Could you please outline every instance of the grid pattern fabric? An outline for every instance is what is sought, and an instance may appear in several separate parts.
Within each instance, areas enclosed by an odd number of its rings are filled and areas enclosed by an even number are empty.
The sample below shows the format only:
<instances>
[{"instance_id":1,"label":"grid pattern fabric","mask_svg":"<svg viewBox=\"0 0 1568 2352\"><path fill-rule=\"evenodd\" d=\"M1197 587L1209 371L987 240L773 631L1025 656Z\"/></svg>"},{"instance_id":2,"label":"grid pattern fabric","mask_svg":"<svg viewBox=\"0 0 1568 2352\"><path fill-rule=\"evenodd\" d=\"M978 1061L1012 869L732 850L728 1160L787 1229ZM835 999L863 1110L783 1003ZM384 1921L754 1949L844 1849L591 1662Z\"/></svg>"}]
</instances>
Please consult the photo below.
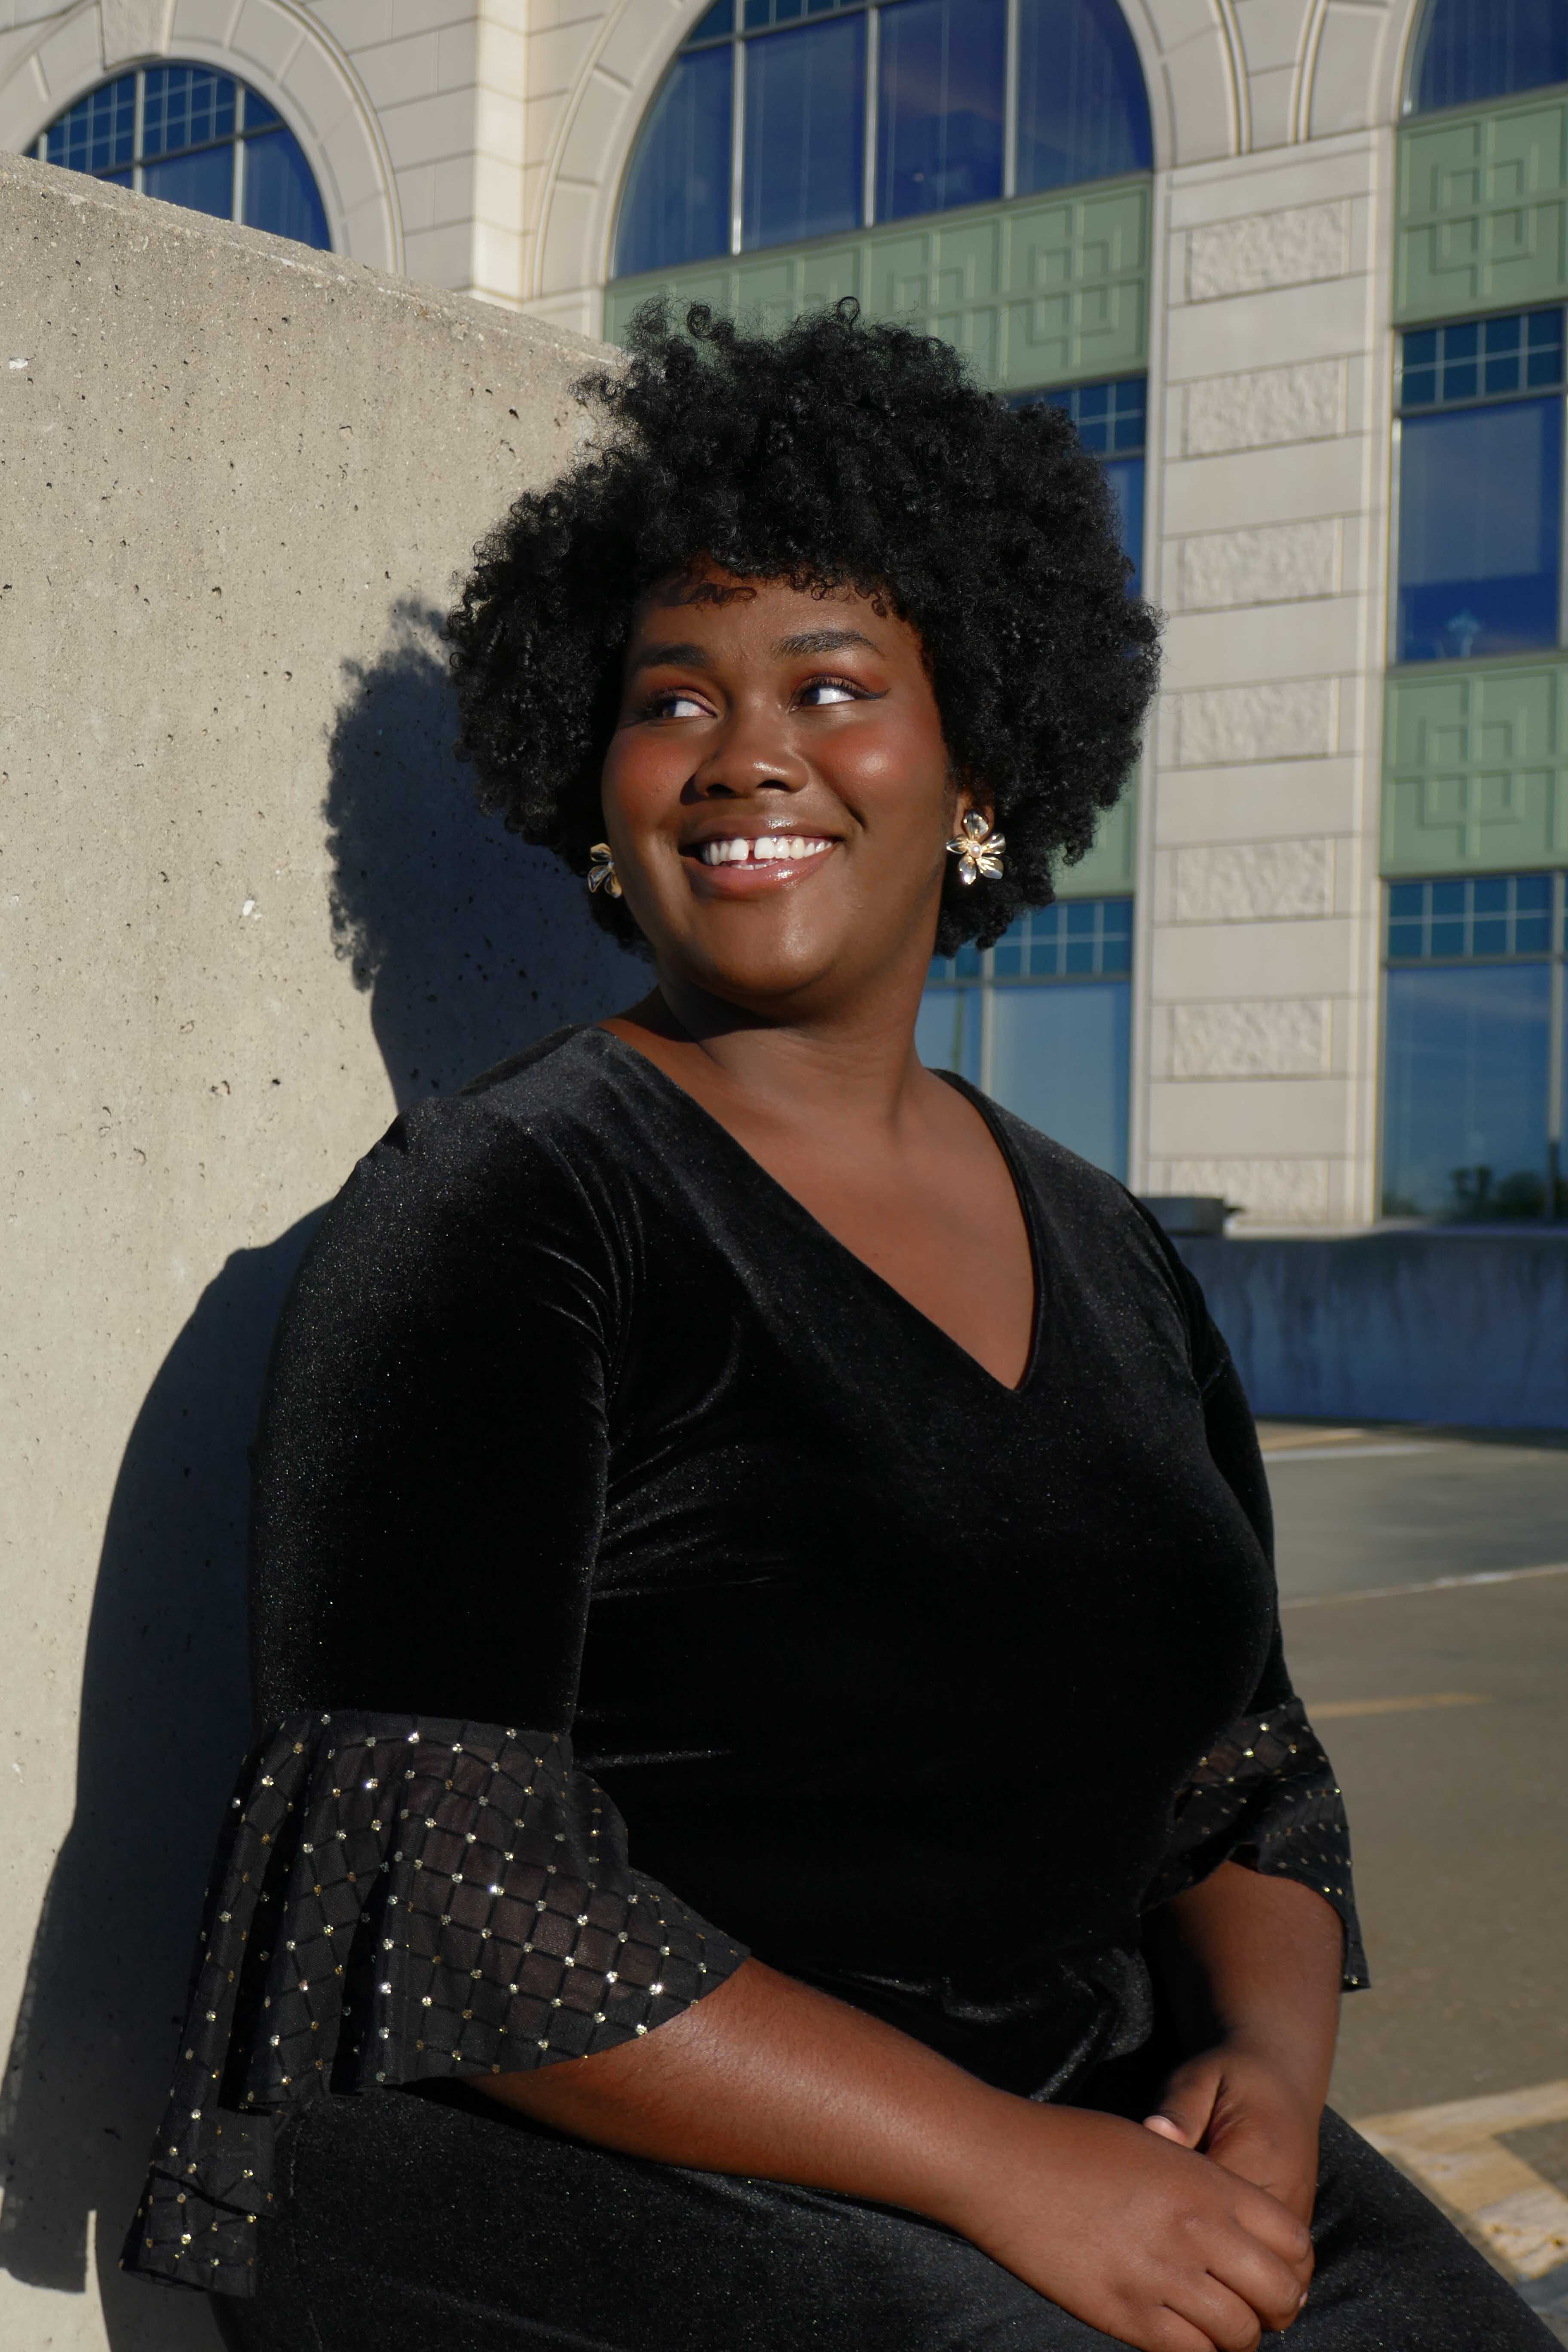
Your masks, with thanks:
<instances>
[{"instance_id":1,"label":"grid pattern fabric","mask_svg":"<svg viewBox=\"0 0 1568 2352\"><path fill-rule=\"evenodd\" d=\"M1563 310L1552 308L1407 331L1402 341L1399 406L1405 414L1559 389L1564 383Z\"/></svg>"},{"instance_id":2,"label":"grid pattern fabric","mask_svg":"<svg viewBox=\"0 0 1568 2352\"><path fill-rule=\"evenodd\" d=\"M1544 955L1552 950L1552 877L1549 873L1436 879L1390 885L1388 896L1388 959L1391 963L1483 960Z\"/></svg>"},{"instance_id":3,"label":"grid pattern fabric","mask_svg":"<svg viewBox=\"0 0 1568 2352\"><path fill-rule=\"evenodd\" d=\"M1242 1719L1200 1760L1176 1801L1174 1832L1163 1866L1146 1899L1151 1907L1198 1885L1224 1861L1237 1861L1265 1874L1291 1878L1321 1893L1340 1916L1344 1928L1343 1984L1347 1990L1366 1984L1369 1975L1354 1902L1348 1828L1341 1790L1299 1698Z\"/></svg>"},{"instance_id":4,"label":"grid pattern fabric","mask_svg":"<svg viewBox=\"0 0 1568 2352\"><path fill-rule=\"evenodd\" d=\"M141 2273L235 2295L253 2292L256 2221L270 2209L273 2119L303 2098L424 2079L515 2073L621 2045L679 2014L738 1968L746 1951L627 1864L621 1816L557 1735L407 1716L331 1713L286 1721L242 1776L220 1844L173 2091L122 2262Z\"/></svg>"}]
</instances>

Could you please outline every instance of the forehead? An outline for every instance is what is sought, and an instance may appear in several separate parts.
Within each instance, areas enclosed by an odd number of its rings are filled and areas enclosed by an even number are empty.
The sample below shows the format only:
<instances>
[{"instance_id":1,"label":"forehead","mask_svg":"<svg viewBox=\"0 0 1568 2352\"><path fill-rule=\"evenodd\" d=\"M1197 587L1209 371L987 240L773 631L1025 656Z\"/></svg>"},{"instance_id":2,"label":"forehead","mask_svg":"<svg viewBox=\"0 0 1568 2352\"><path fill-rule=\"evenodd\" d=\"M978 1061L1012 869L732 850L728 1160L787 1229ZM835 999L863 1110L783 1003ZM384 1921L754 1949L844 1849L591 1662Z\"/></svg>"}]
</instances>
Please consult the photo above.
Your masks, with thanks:
<instances>
[{"instance_id":1,"label":"forehead","mask_svg":"<svg viewBox=\"0 0 1568 2352\"><path fill-rule=\"evenodd\" d=\"M700 570L654 584L638 599L632 616L632 646L671 638L752 649L810 650L798 641L817 636L841 640L853 636L892 654L902 637L916 646L915 634L878 598L849 586L800 587L782 579L743 579L708 566Z\"/></svg>"}]
</instances>

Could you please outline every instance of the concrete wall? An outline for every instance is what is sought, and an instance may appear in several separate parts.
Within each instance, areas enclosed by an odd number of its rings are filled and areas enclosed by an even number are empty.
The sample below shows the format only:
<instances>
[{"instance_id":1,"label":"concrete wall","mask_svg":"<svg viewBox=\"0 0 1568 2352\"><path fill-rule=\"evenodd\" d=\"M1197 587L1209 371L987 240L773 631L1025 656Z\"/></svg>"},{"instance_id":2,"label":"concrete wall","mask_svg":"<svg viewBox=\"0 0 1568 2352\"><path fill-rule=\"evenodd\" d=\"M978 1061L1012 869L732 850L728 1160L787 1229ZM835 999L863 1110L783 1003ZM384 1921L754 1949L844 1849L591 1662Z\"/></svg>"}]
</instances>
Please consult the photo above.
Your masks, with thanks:
<instances>
[{"instance_id":1,"label":"concrete wall","mask_svg":"<svg viewBox=\"0 0 1568 2352\"><path fill-rule=\"evenodd\" d=\"M0 1270L3 1559L0 2033L15 2032L1 2121L0 2352L85 2347L186 2352L216 2341L203 2303L120 2280L112 2267L154 2123L223 1788L247 1738L240 1633L245 1452L271 1318L311 1217L396 1107L553 1026L640 993L639 970L587 925L580 887L473 816L447 748L454 725L431 624L472 543L518 489L557 468L583 427L568 388L595 348L547 327L29 163L0 163L0 1018L6 1246Z\"/></svg>"},{"instance_id":2,"label":"concrete wall","mask_svg":"<svg viewBox=\"0 0 1568 2352\"><path fill-rule=\"evenodd\" d=\"M1568 1234L1491 1232L1389 1232L1333 1239L1192 1240L1178 1244L1232 1349L1255 1410L1262 1415L1568 1429Z\"/></svg>"}]
</instances>

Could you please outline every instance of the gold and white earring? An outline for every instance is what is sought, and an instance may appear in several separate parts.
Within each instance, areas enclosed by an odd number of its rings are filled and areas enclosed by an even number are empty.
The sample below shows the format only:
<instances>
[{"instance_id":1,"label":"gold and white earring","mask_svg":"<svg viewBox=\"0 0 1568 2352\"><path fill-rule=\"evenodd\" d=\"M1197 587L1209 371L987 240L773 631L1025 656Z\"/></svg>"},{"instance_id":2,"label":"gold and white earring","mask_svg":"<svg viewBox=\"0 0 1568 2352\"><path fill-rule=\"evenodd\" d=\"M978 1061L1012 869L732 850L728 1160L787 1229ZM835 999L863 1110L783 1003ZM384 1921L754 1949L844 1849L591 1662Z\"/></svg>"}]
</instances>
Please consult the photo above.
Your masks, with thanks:
<instances>
[{"instance_id":1,"label":"gold and white earring","mask_svg":"<svg viewBox=\"0 0 1568 2352\"><path fill-rule=\"evenodd\" d=\"M589 893L595 893L603 887L612 898L620 898L623 895L621 883L616 873L610 845L605 841L591 845L590 856L595 862L591 866L586 878Z\"/></svg>"},{"instance_id":2,"label":"gold and white earring","mask_svg":"<svg viewBox=\"0 0 1568 2352\"><path fill-rule=\"evenodd\" d=\"M977 877L1000 878L1004 871L1005 835L992 831L986 819L973 809L963 817L961 834L946 842L947 852L958 858L958 878L963 885L972 885Z\"/></svg>"}]
</instances>

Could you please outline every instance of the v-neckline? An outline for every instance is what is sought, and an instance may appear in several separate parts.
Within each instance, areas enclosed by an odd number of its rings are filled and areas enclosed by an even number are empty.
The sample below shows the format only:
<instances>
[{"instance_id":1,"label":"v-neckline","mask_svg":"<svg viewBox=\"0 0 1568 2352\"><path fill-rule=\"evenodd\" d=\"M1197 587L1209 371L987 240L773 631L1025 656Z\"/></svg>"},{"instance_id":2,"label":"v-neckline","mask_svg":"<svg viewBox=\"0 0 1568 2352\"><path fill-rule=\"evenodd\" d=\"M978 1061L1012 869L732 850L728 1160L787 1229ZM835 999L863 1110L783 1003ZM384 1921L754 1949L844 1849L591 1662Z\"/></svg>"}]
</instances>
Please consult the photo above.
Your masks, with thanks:
<instances>
[{"instance_id":1,"label":"v-neckline","mask_svg":"<svg viewBox=\"0 0 1568 2352\"><path fill-rule=\"evenodd\" d=\"M1020 1398L1030 1389L1040 1357L1045 1318L1044 1250L1034 1194L993 1105L984 1094L952 1071L931 1072L969 1100L981 1118L1003 1160L1023 1221L1030 1266L1032 1296L1028 1342L1024 1367L1016 1384L1005 1382L965 1346L828 1227L792 1192L694 1095L646 1054L613 1031L595 1023L588 1030L650 1076L657 1089L677 1098L743 1163L748 1171L780 1198L817 1236L962 1360L992 1390L1003 1397Z\"/></svg>"}]
</instances>

